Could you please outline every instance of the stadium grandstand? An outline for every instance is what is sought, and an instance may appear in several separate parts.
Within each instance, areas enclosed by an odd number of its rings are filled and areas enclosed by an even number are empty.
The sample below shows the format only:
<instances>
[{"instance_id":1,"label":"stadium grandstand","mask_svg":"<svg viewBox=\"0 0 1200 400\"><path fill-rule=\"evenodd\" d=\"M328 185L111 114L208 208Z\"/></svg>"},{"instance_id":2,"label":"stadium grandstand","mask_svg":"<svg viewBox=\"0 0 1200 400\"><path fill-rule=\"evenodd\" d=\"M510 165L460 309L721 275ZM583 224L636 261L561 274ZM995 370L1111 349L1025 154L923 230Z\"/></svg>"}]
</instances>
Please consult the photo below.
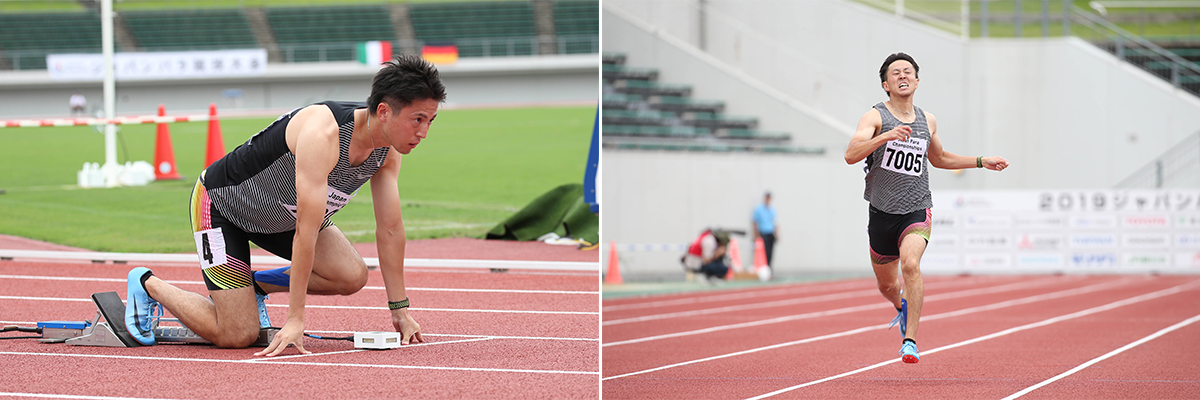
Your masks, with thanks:
<instances>
[{"instance_id":1,"label":"stadium grandstand","mask_svg":"<svg viewBox=\"0 0 1200 400\"><path fill-rule=\"evenodd\" d=\"M128 0L116 2L114 32L117 52L140 52L267 48L270 61L291 63L356 60L359 42L386 41L399 51L416 52L427 44L457 45L459 58L598 53L599 6L597 1L575 0L525 0L470 2L351 1L347 2L233 1L213 2L191 1L173 2ZM98 2L91 0L47 2L19 1L0 2L0 70L44 70L47 53L100 53Z\"/></svg>"},{"instance_id":2,"label":"stadium grandstand","mask_svg":"<svg viewBox=\"0 0 1200 400\"><path fill-rule=\"evenodd\" d=\"M725 101L696 99L691 98L692 86L683 84L659 83L657 69L630 67L625 65L626 55L619 53L605 53L602 57L603 95L602 99L604 144L606 148L646 150L728 152L748 152L806 154L822 154L825 149L817 147L790 146L791 134L780 132L767 132L756 129L758 121L757 117L725 115Z\"/></svg>"},{"instance_id":3,"label":"stadium grandstand","mask_svg":"<svg viewBox=\"0 0 1200 400\"><path fill-rule=\"evenodd\" d=\"M447 100L448 106L495 106L503 104L596 104L599 73L599 2L592 0L220 0L122 0L113 2L113 38L118 86L117 114L141 115L153 112L159 103L176 112L206 111L212 102L229 113L270 115L325 98L359 99L367 95L375 64L395 54L420 54L437 64L453 93ZM102 109L98 57L102 53L100 0L0 1L0 118L60 117L67 114L66 99L78 92L86 97L89 116Z\"/></svg>"}]
</instances>

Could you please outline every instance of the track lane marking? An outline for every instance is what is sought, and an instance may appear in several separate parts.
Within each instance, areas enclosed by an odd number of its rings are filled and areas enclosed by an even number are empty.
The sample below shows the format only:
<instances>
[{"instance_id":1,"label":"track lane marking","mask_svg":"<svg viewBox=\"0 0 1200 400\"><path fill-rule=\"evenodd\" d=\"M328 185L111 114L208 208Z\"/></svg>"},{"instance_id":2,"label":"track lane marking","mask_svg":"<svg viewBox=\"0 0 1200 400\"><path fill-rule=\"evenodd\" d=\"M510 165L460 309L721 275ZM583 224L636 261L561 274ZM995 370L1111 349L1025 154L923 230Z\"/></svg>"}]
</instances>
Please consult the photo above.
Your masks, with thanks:
<instances>
[{"instance_id":1,"label":"track lane marking","mask_svg":"<svg viewBox=\"0 0 1200 400\"><path fill-rule=\"evenodd\" d=\"M814 283L795 286L785 289L777 289L734 293L718 295L709 295L703 291L694 293L694 297L689 297L670 300L660 300L641 303L629 303L602 307L603 312L630 310L671 306L725 301L749 298L785 295L811 292L812 285L823 285L823 283ZM817 287L821 291L833 291L859 289L863 285L873 289L875 285L873 281L858 280ZM996 280L974 277L963 281L955 280L938 281L939 284L944 283L969 284L984 280Z\"/></svg>"},{"instance_id":2,"label":"track lane marking","mask_svg":"<svg viewBox=\"0 0 1200 400\"><path fill-rule=\"evenodd\" d=\"M1011 334L1097 313L1182 292L1199 286L1200 280L1189 283L1137 296L1072 313L1008 329L945 346L922 352L925 356L943 351L965 346ZM749 400L757 400L781 394L805 387L857 374L901 361L900 357L844 373L812 381L746 399Z\"/></svg>"},{"instance_id":3,"label":"track lane marking","mask_svg":"<svg viewBox=\"0 0 1200 400\"><path fill-rule=\"evenodd\" d=\"M412 287L405 290L423 291L461 292L476 293L503 293L526 294L570 294L599 295L600 291L578 291L544 290L502 289L480 289L458 288L436 288ZM0 275L0 279L44 280L59 281L102 282L127 283L127 279L111 278L79 277L45 276L27 275ZM204 281L163 280L174 285L204 285ZM387 290L382 286L363 286L363 290Z\"/></svg>"},{"instance_id":4,"label":"track lane marking","mask_svg":"<svg viewBox=\"0 0 1200 400\"><path fill-rule=\"evenodd\" d=\"M1018 398L1033 391L1080 371L1090 366L1145 343L1200 320L1200 314L1163 329L1112 351L1101 356L1088 361L1067 371L1006 397L1002 400L1009 400Z\"/></svg>"},{"instance_id":5,"label":"track lane marking","mask_svg":"<svg viewBox=\"0 0 1200 400\"><path fill-rule=\"evenodd\" d=\"M697 310L676 312L612 320L603 322L604 326L692 316L767 308L778 307L809 303L879 295L878 289L869 289L866 290L827 294L793 299L771 301ZM1012 287L1019 288L1030 288L1063 281L1059 278L1053 277L1036 281L1028 282L1019 282L1006 285L989 287L995 289Z\"/></svg>"},{"instance_id":6,"label":"track lane marking","mask_svg":"<svg viewBox=\"0 0 1200 400\"><path fill-rule=\"evenodd\" d=\"M123 359L149 361L199 362L256 365L264 364L298 366L319 366L396 369L431 370L471 372L495 372L549 374L576 375L600 375L595 371L539 370L519 369L482 368L399 365L307 362L277 361L272 360L268 361L254 362L243 360L236 360L189 358L167 357L133 356L82 354L68 354L21 352L0 351L0 355L10 355L56 357L115 359Z\"/></svg>"},{"instance_id":7,"label":"track lane marking","mask_svg":"<svg viewBox=\"0 0 1200 400\"><path fill-rule=\"evenodd\" d=\"M738 329L806 319L864 311L883 308L892 309L888 304L876 302L870 304L823 311L792 315L734 324L711 327L688 331L665 334L602 344L602 347L618 346L652 341L724 331L732 329ZM1030 288L1029 284L1021 283L1015 283L1006 285L984 288L971 289L929 296L925 296L925 301L934 301L994 293L1016 288Z\"/></svg>"},{"instance_id":8,"label":"track lane marking","mask_svg":"<svg viewBox=\"0 0 1200 400\"><path fill-rule=\"evenodd\" d=\"M526 310L501 310L479 309L456 309L434 308L410 308L410 310L419 311L454 312L463 312L523 314L564 315L598 315L600 312L554 311ZM0 300L58 301L83 302L94 302L90 299L66 298L18 296L0 296ZM354 310L387 310L387 307L377 306L350 306L316 305L310 304L305 306L308 309L331 309ZM267 304L266 307L277 308L285 308L290 307L286 304Z\"/></svg>"},{"instance_id":9,"label":"track lane marking","mask_svg":"<svg viewBox=\"0 0 1200 400\"><path fill-rule=\"evenodd\" d=\"M923 321L935 320L971 314L984 311L990 311L1007 307L1087 293L1106 289L1112 286L1124 285L1125 279L1097 284L1089 286L1011 300L922 317ZM726 358L796 345L848 336L873 330L889 328L889 324L879 324L820 336L730 353L694 360L603 378L602 380L608 380L643 374L673 368Z\"/></svg>"}]
</instances>

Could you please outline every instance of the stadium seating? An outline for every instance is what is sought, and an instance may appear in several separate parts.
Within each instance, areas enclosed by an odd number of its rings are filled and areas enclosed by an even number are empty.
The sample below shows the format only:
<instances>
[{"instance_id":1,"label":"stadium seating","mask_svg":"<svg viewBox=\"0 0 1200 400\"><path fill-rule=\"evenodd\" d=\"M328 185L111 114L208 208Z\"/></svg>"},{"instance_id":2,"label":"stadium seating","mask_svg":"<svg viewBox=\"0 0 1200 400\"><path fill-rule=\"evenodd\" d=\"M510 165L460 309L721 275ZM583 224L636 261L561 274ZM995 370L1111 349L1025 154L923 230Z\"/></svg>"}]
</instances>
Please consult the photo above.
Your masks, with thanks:
<instances>
[{"instance_id":1,"label":"stadium seating","mask_svg":"<svg viewBox=\"0 0 1200 400\"><path fill-rule=\"evenodd\" d=\"M355 43L376 40L392 41L396 39L387 9L382 6L367 6L315 7L283 8L267 8L267 16L276 40L288 54L286 59L296 62L352 60L356 58Z\"/></svg>"},{"instance_id":2,"label":"stadium seating","mask_svg":"<svg viewBox=\"0 0 1200 400\"><path fill-rule=\"evenodd\" d=\"M602 58L604 86L602 99L604 148L623 150L669 151L688 152L753 152L802 155L823 153L825 149L790 145L791 135L784 132L764 132L756 129L759 119L749 116L735 116L724 114L725 101L695 99L691 97L691 85L661 83L657 81L659 73L656 69L625 66L626 56L619 53L604 53Z\"/></svg>"},{"instance_id":3,"label":"stadium seating","mask_svg":"<svg viewBox=\"0 0 1200 400\"><path fill-rule=\"evenodd\" d=\"M509 1L397 4L361 0L338 6L282 6L269 4L264 8L229 7L224 5L186 6L164 3L160 9L117 2L116 51L208 50L267 47L280 60L287 62L340 61L357 59L356 43L373 40L396 41L411 26L417 44L457 44L460 57L487 57L552 53L575 54L599 52L599 3L593 0L562 0L539 4L537 16L533 1ZM0 68L45 69L45 55L53 53L95 53L100 51L100 20L97 11L79 7L56 12L0 13ZM552 42L539 48L539 41L552 36ZM664 92L659 95L679 96L685 93ZM546 18L553 20L553 32L549 29ZM538 18L543 22L539 38Z\"/></svg>"},{"instance_id":4,"label":"stadium seating","mask_svg":"<svg viewBox=\"0 0 1200 400\"><path fill-rule=\"evenodd\" d=\"M457 43L460 57L477 57L497 54L530 55L536 52L536 32L532 5L528 2L482 2L478 3L458 3L412 4L410 13L417 39L426 43Z\"/></svg>"},{"instance_id":5,"label":"stadium seating","mask_svg":"<svg viewBox=\"0 0 1200 400\"><path fill-rule=\"evenodd\" d=\"M560 53L567 54L592 53L597 52L599 43L591 39L599 30L599 2L592 0L573 0L569 1L555 1L554 8L555 32L561 42Z\"/></svg>"},{"instance_id":6,"label":"stadium seating","mask_svg":"<svg viewBox=\"0 0 1200 400\"><path fill-rule=\"evenodd\" d=\"M57 13L55 14L0 14L0 48L3 48L4 56L12 68L24 70L35 69L45 69L45 55L49 52L69 53L100 52L101 42L99 32L101 28L98 13Z\"/></svg>"},{"instance_id":7,"label":"stadium seating","mask_svg":"<svg viewBox=\"0 0 1200 400\"><path fill-rule=\"evenodd\" d=\"M257 46L254 36L242 12L232 9L211 10L159 11L137 11L123 12L121 15L133 36L139 48L143 50L199 50L253 48Z\"/></svg>"}]
</instances>

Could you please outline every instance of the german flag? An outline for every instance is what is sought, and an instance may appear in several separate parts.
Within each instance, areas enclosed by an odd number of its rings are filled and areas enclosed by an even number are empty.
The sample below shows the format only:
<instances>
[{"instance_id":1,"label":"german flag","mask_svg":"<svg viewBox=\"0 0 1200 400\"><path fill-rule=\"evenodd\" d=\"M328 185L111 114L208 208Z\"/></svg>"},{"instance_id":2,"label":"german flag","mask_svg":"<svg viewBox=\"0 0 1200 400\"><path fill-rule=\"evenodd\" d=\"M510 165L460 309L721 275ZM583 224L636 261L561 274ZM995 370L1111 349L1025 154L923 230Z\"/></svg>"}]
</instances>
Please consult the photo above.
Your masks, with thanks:
<instances>
[{"instance_id":1,"label":"german flag","mask_svg":"<svg viewBox=\"0 0 1200 400\"><path fill-rule=\"evenodd\" d=\"M431 44L429 45L424 45L422 51L423 58L435 64L455 64L459 57L457 45L452 44Z\"/></svg>"}]
</instances>

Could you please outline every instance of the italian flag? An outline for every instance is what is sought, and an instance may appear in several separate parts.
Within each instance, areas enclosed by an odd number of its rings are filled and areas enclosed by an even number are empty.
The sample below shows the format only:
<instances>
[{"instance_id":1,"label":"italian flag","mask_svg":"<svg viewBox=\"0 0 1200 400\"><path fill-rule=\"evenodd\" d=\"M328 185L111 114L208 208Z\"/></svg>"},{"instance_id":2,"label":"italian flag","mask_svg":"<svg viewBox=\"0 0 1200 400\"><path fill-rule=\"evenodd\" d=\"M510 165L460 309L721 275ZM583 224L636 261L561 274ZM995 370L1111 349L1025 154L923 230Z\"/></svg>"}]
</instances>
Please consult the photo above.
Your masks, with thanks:
<instances>
[{"instance_id":1,"label":"italian flag","mask_svg":"<svg viewBox=\"0 0 1200 400\"><path fill-rule=\"evenodd\" d=\"M392 58L392 44L388 41L369 41L367 42L360 42L357 47L358 53L358 61L363 64L372 65L378 65Z\"/></svg>"},{"instance_id":2,"label":"italian flag","mask_svg":"<svg viewBox=\"0 0 1200 400\"><path fill-rule=\"evenodd\" d=\"M424 45L422 51L423 58L435 64L453 64L458 60L459 56L458 47L452 43L447 45Z\"/></svg>"}]
</instances>

